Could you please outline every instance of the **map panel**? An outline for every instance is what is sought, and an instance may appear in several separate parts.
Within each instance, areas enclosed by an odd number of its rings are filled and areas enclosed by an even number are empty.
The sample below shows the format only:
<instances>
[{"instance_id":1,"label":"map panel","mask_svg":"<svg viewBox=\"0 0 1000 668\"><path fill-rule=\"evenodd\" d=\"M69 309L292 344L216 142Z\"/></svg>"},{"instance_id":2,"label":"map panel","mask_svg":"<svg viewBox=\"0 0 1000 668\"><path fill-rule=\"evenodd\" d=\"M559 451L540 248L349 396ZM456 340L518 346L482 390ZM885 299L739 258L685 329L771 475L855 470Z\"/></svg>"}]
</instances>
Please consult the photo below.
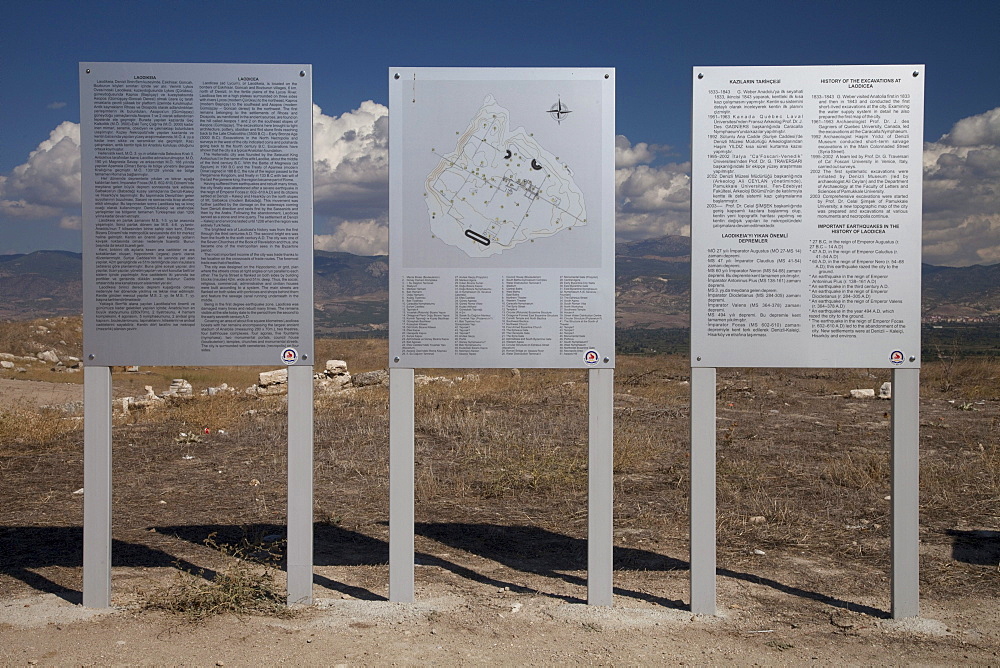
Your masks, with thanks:
<instances>
[{"instance_id":1,"label":"map panel","mask_svg":"<svg viewBox=\"0 0 1000 668\"><path fill-rule=\"evenodd\" d=\"M440 240L463 251L471 257L488 257L535 238L546 237L587 223L584 196L574 180L571 167L540 145L522 126L511 131L509 111L498 104L493 95L487 95L478 111L458 140L455 150L443 156L426 178L425 197L432 232Z\"/></svg>"},{"instance_id":2,"label":"map panel","mask_svg":"<svg viewBox=\"0 0 1000 668\"><path fill-rule=\"evenodd\" d=\"M614 368L614 69L392 68L389 73L389 257L390 277L389 364L396 368Z\"/></svg>"}]
</instances>

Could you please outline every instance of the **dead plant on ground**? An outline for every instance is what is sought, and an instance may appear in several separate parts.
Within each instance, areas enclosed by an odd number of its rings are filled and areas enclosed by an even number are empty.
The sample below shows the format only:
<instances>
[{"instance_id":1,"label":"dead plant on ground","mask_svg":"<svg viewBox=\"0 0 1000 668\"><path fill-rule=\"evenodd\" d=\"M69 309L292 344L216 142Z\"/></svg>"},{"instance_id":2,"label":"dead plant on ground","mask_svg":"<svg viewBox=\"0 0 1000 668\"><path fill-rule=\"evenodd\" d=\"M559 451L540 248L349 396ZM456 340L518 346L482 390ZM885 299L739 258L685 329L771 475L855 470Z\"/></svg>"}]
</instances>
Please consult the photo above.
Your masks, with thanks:
<instances>
[{"instance_id":1,"label":"dead plant on ground","mask_svg":"<svg viewBox=\"0 0 1000 668\"><path fill-rule=\"evenodd\" d=\"M285 605L285 595L276 582L275 575L283 541L277 542L264 541L252 542L245 538L235 545L217 542L215 532L204 541L207 546L222 553L227 561L211 580L206 580L204 569L194 572L182 569L178 571L176 581L148 593L141 605L142 609L167 611L182 616L192 622L198 622L215 615L224 614L273 616L287 618L295 613Z\"/></svg>"}]
</instances>

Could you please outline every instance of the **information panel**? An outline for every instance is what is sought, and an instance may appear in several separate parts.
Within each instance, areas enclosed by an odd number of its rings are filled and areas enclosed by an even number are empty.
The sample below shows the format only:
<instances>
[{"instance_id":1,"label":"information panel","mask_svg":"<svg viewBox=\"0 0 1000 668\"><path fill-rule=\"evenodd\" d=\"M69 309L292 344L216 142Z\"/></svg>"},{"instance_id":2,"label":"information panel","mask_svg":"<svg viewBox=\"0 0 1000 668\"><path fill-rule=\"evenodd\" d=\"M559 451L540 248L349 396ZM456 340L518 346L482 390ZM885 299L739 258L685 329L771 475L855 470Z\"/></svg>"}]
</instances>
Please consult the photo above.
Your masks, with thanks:
<instances>
[{"instance_id":1,"label":"information panel","mask_svg":"<svg viewBox=\"0 0 1000 668\"><path fill-rule=\"evenodd\" d=\"M101 365L259 365L312 363L313 329L312 280L312 178L311 65L80 63L84 238L84 351L86 363Z\"/></svg>"},{"instance_id":2,"label":"information panel","mask_svg":"<svg viewBox=\"0 0 1000 668\"><path fill-rule=\"evenodd\" d=\"M693 69L692 230L692 367L920 367L921 207L924 66L707 67Z\"/></svg>"},{"instance_id":3,"label":"information panel","mask_svg":"<svg viewBox=\"0 0 1000 668\"><path fill-rule=\"evenodd\" d=\"M390 68L390 365L403 368L505 367L606 368L614 367L614 69L510 69Z\"/></svg>"}]
</instances>

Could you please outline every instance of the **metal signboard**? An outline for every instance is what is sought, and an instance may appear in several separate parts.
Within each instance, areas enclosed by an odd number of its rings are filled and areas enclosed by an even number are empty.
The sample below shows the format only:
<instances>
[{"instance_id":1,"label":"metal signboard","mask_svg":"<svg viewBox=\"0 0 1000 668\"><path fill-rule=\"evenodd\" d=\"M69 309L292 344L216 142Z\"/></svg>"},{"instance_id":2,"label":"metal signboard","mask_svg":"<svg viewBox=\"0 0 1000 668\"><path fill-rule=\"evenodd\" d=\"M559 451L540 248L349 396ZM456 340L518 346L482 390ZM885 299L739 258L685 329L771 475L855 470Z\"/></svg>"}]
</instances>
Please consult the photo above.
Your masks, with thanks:
<instances>
[{"instance_id":1,"label":"metal signboard","mask_svg":"<svg viewBox=\"0 0 1000 668\"><path fill-rule=\"evenodd\" d=\"M313 327L312 280L312 182L311 65L259 65L112 63L80 63L84 238L84 355L90 365L259 365L312 363Z\"/></svg>"},{"instance_id":2,"label":"metal signboard","mask_svg":"<svg viewBox=\"0 0 1000 668\"><path fill-rule=\"evenodd\" d=\"M693 69L692 238L692 367L855 367L918 368L920 364L921 205L924 66L918 65L751 67L706 67Z\"/></svg>"},{"instance_id":3,"label":"metal signboard","mask_svg":"<svg viewBox=\"0 0 1000 668\"><path fill-rule=\"evenodd\" d=\"M493 367L614 368L614 69L390 68L389 72L390 110L390 364L394 367Z\"/></svg>"}]
</instances>

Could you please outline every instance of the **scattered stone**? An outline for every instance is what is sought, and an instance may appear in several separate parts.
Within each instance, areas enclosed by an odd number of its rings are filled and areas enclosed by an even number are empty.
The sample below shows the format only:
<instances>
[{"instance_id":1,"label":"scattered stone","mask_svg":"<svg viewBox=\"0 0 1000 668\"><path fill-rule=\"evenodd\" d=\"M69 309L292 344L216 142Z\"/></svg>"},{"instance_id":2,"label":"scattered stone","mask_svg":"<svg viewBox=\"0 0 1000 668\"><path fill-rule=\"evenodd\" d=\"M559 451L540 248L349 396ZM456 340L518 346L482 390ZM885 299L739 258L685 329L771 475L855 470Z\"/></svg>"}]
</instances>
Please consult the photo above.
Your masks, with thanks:
<instances>
[{"instance_id":1,"label":"scattered stone","mask_svg":"<svg viewBox=\"0 0 1000 668\"><path fill-rule=\"evenodd\" d=\"M763 516L753 516L748 519L751 524L762 524L766 522L766 518Z\"/></svg>"},{"instance_id":2,"label":"scattered stone","mask_svg":"<svg viewBox=\"0 0 1000 668\"><path fill-rule=\"evenodd\" d=\"M860 399L875 398L875 389L855 389L850 391L850 397L854 399Z\"/></svg>"},{"instance_id":3,"label":"scattered stone","mask_svg":"<svg viewBox=\"0 0 1000 668\"><path fill-rule=\"evenodd\" d=\"M259 373L258 384L248 387L245 391L246 394L259 396L267 396L285 394L287 393L288 371L287 367Z\"/></svg>"},{"instance_id":4,"label":"scattered stone","mask_svg":"<svg viewBox=\"0 0 1000 668\"><path fill-rule=\"evenodd\" d=\"M346 361L342 360L326 360L324 374L329 377L346 375L349 375Z\"/></svg>"},{"instance_id":5,"label":"scattered stone","mask_svg":"<svg viewBox=\"0 0 1000 668\"><path fill-rule=\"evenodd\" d=\"M891 382L886 382L881 385L877 396L881 399L892 399L892 386Z\"/></svg>"},{"instance_id":6,"label":"scattered stone","mask_svg":"<svg viewBox=\"0 0 1000 668\"><path fill-rule=\"evenodd\" d=\"M15 364L11 361L3 360L4 361L0 361L0 368L7 369L13 369L15 368Z\"/></svg>"},{"instance_id":7,"label":"scattered stone","mask_svg":"<svg viewBox=\"0 0 1000 668\"><path fill-rule=\"evenodd\" d=\"M32 363L40 361L36 356L19 356L8 353L0 353L0 359L1 359L13 362L25 362Z\"/></svg>"},{"instance_id":8,"label":"scattered stone","mask_svg":"<svg viewBox=\"0 0 1000 668\"><path fill-rule=\"evenodd\" d=\"M167 391L163 395L163 397L189 397L193 396L193 387L189 382L181 378L173 379L171 384Z\"/></svg>"},{"instance_id":9,"label":"scattered stone","mask_svg":"<svg viewBox=\"0 0 1000 668\"><path fill-rule=\"evenodd\" d=\"M267 387L279 384L287 384L288 374L287 367L270 371L262 372L259 375L258 385L261 387Z\"/></svg>"},{"instance_id":10,"label":"scattered stone","mask_svg":"<svg viewBox=\"0 0 1000 668\"><path fill-rule=\"evenodd\" d=\"M336 392L344 390L351 384L352 377L348 370L346 361L341 360L327 360L323 372L315 374L314 379L317 381L316 386L320 391L332 392Z\"/></svg>"},{"instance_id":11,"label":"scattered stone","mask_svg":"<svg viewBox=\"0 0 1000 668\"><path fill-rule=\"evenodd\" d=\"M414 376L414 382L415 386L423 386L434 383L435 384L442 384L451 386L454 385L454 381L444 376L440 376L432 377L418 374Z\"/></svg>"},{"instance_id":12,"label":"scattered stone","mask_svg":"<svg viewBox=\"0 0 1000 668\"><path fill-rule=\"evenodd\" d=\"M84 488L78 488L80 489L74 491L72 494L75 495L83 495L84 493Z\"/></svg>"},{"instance_id":13,"label":"scattered stone","mask_svg":"<svg viewBox=\"0 0 1000 668\"><path fill-rule=\"evenodd\" d=\"M76 414L82 414L84 405L83 401L78 401L76 402L69 402L61 404L50 404L42 405L41 408L51 410L57 411L71 415Z\"/></svg>"},{"instance_id":14,"label":"scattered stone","mask_svg":"<svg viewBox=\"0 0 1000 668\"><path fill-rule=\"evenodd\" d=\"M125 372L130 373L138 373L140 369L141 368L137 365L129 365L124 368Z\"/></svg>"},{"instance_id":15,"label":"scattered stone","mask_svg":"<svg viewBox=\"0 0 1000 668\"><path fill-rule=\"evenodd\" d=\"M353 375L352 380L352 384L356 387L365 387L379 385L387 386L389 382L389 374L387 370L382 369L380 370L369 371Z\"/></svg>"},{"instance_id":16,"label":"scattered stone","mask_svg":"<svg viewBox=\"0 0 1000 668\"><path fill-rule=\"evenodd\" d=\"M57 364L59 360L58 356L53 349L37 353L37 358L42 361L48 363Z\"/></svg>"},{"instance_id":17,"label":"scattered stone","mask_svg":"<svg viewBox=\"0 0 1000 668\"><path fill-rule=\"evenodd\" d=\"M766 555L766 552L762 550L758 549L754 549L753 552L754 555L762 556Z\"/></svg>"}]
</instances>

